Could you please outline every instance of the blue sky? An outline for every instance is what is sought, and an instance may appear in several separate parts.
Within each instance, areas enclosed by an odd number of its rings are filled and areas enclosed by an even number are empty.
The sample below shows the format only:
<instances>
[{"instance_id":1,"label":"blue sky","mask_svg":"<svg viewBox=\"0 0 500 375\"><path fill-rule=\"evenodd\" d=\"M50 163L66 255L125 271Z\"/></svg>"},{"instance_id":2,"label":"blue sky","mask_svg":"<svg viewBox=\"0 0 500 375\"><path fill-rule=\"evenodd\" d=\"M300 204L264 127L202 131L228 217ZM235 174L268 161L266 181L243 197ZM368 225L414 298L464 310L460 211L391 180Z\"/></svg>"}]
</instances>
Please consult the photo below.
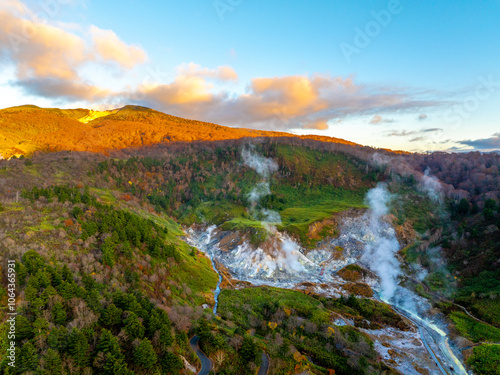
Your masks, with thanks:
<instances>
[{"instance_id":1,"label":"blue sky","mask_svg":"<svg viewBox=\"0 0 500 375\"><path fill-rule=\"evenodd\" d=\"M79 1L55 0L35 1L3 0L0 9L1 87L2 107L31 103L42 106L108 108L130 103L145 105L171 114L228 125L335 136L372 146L414 151L445 150L500 149L499 103L500 95L499 0L461 1L316 1L203 0L163 1ZM34 32L26 35L26 25L30 25Z\"/></svg>"}]
</instances>

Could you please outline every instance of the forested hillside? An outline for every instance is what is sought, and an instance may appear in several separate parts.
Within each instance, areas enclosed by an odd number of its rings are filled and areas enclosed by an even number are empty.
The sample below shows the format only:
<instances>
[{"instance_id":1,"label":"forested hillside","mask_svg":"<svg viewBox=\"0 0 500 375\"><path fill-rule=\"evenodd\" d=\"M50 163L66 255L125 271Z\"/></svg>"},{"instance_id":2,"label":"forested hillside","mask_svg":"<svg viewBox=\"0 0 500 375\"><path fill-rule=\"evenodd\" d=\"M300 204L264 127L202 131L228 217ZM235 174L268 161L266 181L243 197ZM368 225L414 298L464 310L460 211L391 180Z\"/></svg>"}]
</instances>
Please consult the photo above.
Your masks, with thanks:
<instances>
[{"instance_id":1,"label":"forested hillside","mask_svg":"<svg viewBox=\"0 0 500 375\"><path fill-rule=\"evenodd\" d=\"M291 136L287 133L234 128L176 117L144 107L136 106L128 106L110 111L96 112L86 109L72 109L44 108L31 105L0 109L0 156L7 158L14 156L30 155L37 150L54 151L66 150L99 152L104 153L129 147L152 145L163 142L204 141L228 140L259 136L276 137ZM299 138L306 138L341 144L355 145L355 143L337 138L314 136L303 136Z\"/></svg>"},{"instance_id":2,"label":"forested hillside","mask_svg":"<svg viewBox=\"0 0 500 375\"><path fill-rule=\"evenodd\" d=\"M496 347L476 344L500 341L500 305L498 180L499 156L490 155L461 155L445 156L398 155L386 151L299 138L251 138L213 142L166 143L144 148L130 148L103 154L79 152L37 152L31 157L0 161L0 238L3 285L7 285L7 260L16 260L18 318L16 322L18 363L23 365L11 369L2 349L1 368L4 373L167 374L190 373L187 365L201 366L188 341L196 333L203 349L212 360L217 374L253 374L258 370L263 350L271 357L270 373L359 374L396 373L375 349L374 339L363 330L391 327L406 331L410 324L385 304L359 294L360 283L348 297L326 297L310 291L259 287L235 287L226 279L217 316L212 313L213 294L218 278L207 257L184 241L186 227L213 224L258 246L264 243L269 235L258 213L273 210L280 214L277 230L290 236L309 251L326 239L338 237L344 215L367 211L366 192L383 181L397 198L392 201L388 218L395 229L402 248L399 254L415 278L406 282L448 316L456 334L468 339L474 348L468 360L478 374L488 374L486 363L499 355ZM270 192L253 205L249 194L263 177L243 162L241 152L251 142L259 154L276 161L278 168L268 179ZM424 176L427 169L446 185L433 185L438 200L433 200ZM355 283L366 276L364 269L350 268L339 274ZM6 310L2 310L2 348L6 347ZM428 273L419 278L410 268L417 265ZM5 286L0 291L3 306L8 306ZM349 325L338 325L338 315L353 322ZM456 302L483 322L471 319ZM451 174L450 165L458 169Z\"/></svg>"}]
</instances>

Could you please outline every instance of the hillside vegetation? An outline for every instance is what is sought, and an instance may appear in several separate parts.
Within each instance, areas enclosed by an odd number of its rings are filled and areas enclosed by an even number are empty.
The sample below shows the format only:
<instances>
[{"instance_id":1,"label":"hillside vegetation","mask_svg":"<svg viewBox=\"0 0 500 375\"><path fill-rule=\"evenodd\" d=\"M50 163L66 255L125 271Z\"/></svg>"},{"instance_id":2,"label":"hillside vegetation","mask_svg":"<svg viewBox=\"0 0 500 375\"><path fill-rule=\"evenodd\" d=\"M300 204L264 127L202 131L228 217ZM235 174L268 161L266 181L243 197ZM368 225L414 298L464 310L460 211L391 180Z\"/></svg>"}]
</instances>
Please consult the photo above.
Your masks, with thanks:
<instances>
[{"instance_id":1,"label":"hillside vegetation","mask_svg":"<svg viewBox=\"0 0 500 375\"><path fill-rule=\"evenodd\" d=\"M83 109L66 110L41 108L34 106L22 106L0 110L0 154L5 158L31 154L36 150L60 151L64 150L97 152L101 153L123 148L143 146L166 142L239 139L245 137L253 137L266 136L271 137L290 136L290 134L277 132L233 128L171 116L148 108L136 106L126 106L121 109L101 113L97 116L94 111ZM353 145L355 143L336 138L313 136L305 136L301 138L317 139L322 141Z\"/></svg>"},{"instance_id":2,"label":"hillside vegetation","mask_svg":"<svg viewBox=\"0 0 500 375\"><path fill-rule=\"evenodd\" d=\"M388 217L392 221L403 249L399 253L418 292L429 297L450 319L457 334L477 343L468 361L477 374L491 374L490 359L498 357L499 318L500 275L498 270L500 221L498 190L500 156L482 155L433 158L416 155L402 155L358 146L298 137L257 137L262 133L246 130L233 139L235 129L180 119L146 109L129 107L84 123L78 121L90 114L85 110L64 111L29 108L2 110L1 120L31 118L27 113L53 119L42 132L34 119L31 139L38 150L32 156L0 161L0 235L2 284L0 302L6 307L7 259L15 260L19 284L17 294L19 342L17 356L23 365L14 371L6 366L6 310L0 310L1 371L5 373L164 374L186 373L184 359L200 368L187 340L195 334L202 336L201 345L213 361L219 374L255 374L263 350L271 356L271 374L288 374L307 370L315 374L374 374L391 372L375 353L372 340L358 328L408 327L387 305L361 298L326 298L297 291L263 287L221 291L218 318L204 304L212 305L217 278L208 258L183 242L183 226L212 223L248 239L256 246L264 241L267 232L261 222L260 209L277 211L282 219L277 228L290 234L306 248L312 248L322 239L337 236L341 212L366 210L365 192L383 180L394 195ZM263 178L243 163L241 152L251 142L260 155L273 159L279 167L268 179L270 193L259 200L252 212L249 193ZM423 184L422 176L427 166L446 183L436 201ZM162 136L171 132L186 134L187 125L204 137L198 142L175 142ZM149 130L137 135L137 147L162 138L165 142L141 148L129 148L131 139L122 137L121 126L129 137L132 128ZM41 152L39 148L50 143L72 144L88 151ZM338 313L354 321L353 326L339 327L333 323ZM461 304L482 322L472 318L453 302ZM446 166L452 166L458 176L447 176ZM353 275L360 270L353 266L343 270ZM474 175L473 165L480 169L481 179ZM109 134L99 144L97 134ZM428 271L421 278L413 269ZM1 127L15 133L17 127Z\"/></svg>"}]
</instances>

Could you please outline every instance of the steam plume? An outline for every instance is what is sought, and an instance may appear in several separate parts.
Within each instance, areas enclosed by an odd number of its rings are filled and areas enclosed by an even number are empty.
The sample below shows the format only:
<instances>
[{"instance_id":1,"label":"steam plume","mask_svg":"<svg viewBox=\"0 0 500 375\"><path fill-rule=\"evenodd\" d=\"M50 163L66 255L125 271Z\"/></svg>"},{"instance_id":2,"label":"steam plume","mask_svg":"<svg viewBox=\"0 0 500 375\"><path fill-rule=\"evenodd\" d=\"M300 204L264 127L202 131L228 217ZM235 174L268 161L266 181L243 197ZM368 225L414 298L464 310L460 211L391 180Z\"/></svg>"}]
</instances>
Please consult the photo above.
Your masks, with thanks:
<instances>
[{"instance_id":1,"label":"steam plume","mask_svg":"<svg viewBox=\"0 0 500 375\"><path fill-rule=\"evenodd\" d=\"M269 183L270 175L278 170L278 165L273 159L264 157L256 153L254 145L249 145L249 147L243 149L241 154L245 165L253 169L261 176L261 180L252 190L248 195L248 197L250 204L250 214L256 219L260 218L265 223L281 223L281 219L278 212L266 209L262 209L258 212L256 212L256 207L261 198L267 195L271 194Z\"/></svg>"},{"instance_id":2,"label":"steam plume","mask_svg":"<svg viewBox=\"0 0 500 375\"><path fill-rule=\"evenodd\" d=\"M371 234L373 240L366 245L364 254L361 260L380 277L380 285L381 299L387 302L392 300L398 285L398 279L401 274L400 264L396 257L399 246L394 230L383 220L383 216L388 213L388 204L392 197L386 188L386 184L380 184L376 187L368 192L367 199L371 209L369 213L369 226Z\"/></svg>"},{"instance_id":3,"label":"steam plume","mask_svg":"<svg viewBox=\"0 0 500 375\"><path fill-rule=\"evenodd\" d=\"M420 181L420 187L429 197L432 201L440 203L443 199L442 187L438 179L434 176L430 176L430 170L431 169L427 168L424 173Z\"/></svg>"}]
</instances>

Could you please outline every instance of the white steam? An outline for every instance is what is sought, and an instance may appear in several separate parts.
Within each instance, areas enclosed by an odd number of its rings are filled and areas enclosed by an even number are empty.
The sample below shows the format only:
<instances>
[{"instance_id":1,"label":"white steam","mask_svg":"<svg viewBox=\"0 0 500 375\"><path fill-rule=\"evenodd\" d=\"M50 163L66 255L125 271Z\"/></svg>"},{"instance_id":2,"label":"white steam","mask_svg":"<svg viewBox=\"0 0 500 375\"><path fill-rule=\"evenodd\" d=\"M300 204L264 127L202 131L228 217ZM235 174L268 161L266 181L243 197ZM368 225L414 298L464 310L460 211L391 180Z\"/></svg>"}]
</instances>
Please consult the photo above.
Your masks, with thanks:
<instances>
[{"instance_id":1,"label":"white steam","mask_svg":"<svg viewBox=\"0 0 500 375\"><path fill-rule=\"evenodd\" d=\"M272 223L281 224L281 218L280 214L276 211L267 209L261 209L261 213L263 218L263 221L267 223Z\"/></svg>"},{"instance_id":2,"label":"white steam","mask_svg":"<svg viewBox=\"0 0 500 375\"><path fill-rule=\"evenodd\" d=\"M267 180L272 173L278 170L278 165L273 159L264 157L256 153L254 145L251 145L247 148L243 148L242 153L242 157L245 165L255 170L262 177Z\"/></svg>"},{"instance_id":3,"label":"white steam","mask_svg":"<svg viewBox=\"0 0 500 375\"><path fill-rule=\"evenodd\" d=\"M368 242L365 248L365 252L361 260L370 269L377 274L380 280L380 294L382 300L388 302L393 300L398 284L398 278L402 274L399 262L396 256L399 246L394 229L383 220L384 215L388 213L388 204L392 198L391 194L387 191L385 184L380 184L375 188L370 190L367 196L368 203L371 209L369 213L369 227L372 240Z\"/></svg>"},{"instance_id":4,"label":"white steam","mask_svg":"<svg viewBox=\"0 0 500 375\"><path fill-rule=\"evenodd\" d=\"M268 181L262 181L264 182L259 182L252 190L248 195L249 200L251 204L256 205L262 197L271 194L271 193Z\"/></svg>"},{"instance_id":5,"label":"white steam","mask_svg":"<svg viewBox=\"0 0 500 375\"><path fill-rule=\"evenodd\" d=\"M441 184L438 179L434 176L430 176L430 170L431 169L427 168L424 173L420 181L420 186L421 190L425 192L433 202L442 202L443 198L443 193Z\"/></svg>"},{"instance_id":6,"label":"white steam","mask_svg":"<svg viewBox=\"0 0 500 375\"><path fill-rule=\"evenodd\" d=\"M252 190L248 195L250 203L249 211L256 220L260 220L263 226L275 239L271 246L268 245L266 250L260 248L254 249L247 243L243 244L238 247L234 261L241 265L247 263L254 265L248 276L265 275L265 277L271 277L277 273L282 272L288 274L294 274L301 273L306 271L305 264L311 263L300 251L300 246L292 240L289 236L279 233L273 224L281 224L281 218L279 212L263 208L257 210L257 206L261 198L267 195L271 194L269 183L269 179L272 173L278 171L278 165L273 159L264 157L257 154L252 144L248 148L244 148L241 154L245 165L253 169L261 176L261 180Z\"/></svg>"},{"instance_id":7,"label":"white steam","mask_svg":"<svg viewBox=\"0 0 500 375\"><path fill-rule=\"evenodd\" d=\"M278 170L278 164L273 159L264 157L256 153L254 144L248 147L243 149L241 154L245 165L255 170L260 175L262 180L256 185L248 195L248 198L250 203L249 212L255 219L259 219L266 223L281 223L281 219L278 212L267 209L255 210L261 198L271 194L269 183L270 175Z\"/></svg>"}]
</instances>

